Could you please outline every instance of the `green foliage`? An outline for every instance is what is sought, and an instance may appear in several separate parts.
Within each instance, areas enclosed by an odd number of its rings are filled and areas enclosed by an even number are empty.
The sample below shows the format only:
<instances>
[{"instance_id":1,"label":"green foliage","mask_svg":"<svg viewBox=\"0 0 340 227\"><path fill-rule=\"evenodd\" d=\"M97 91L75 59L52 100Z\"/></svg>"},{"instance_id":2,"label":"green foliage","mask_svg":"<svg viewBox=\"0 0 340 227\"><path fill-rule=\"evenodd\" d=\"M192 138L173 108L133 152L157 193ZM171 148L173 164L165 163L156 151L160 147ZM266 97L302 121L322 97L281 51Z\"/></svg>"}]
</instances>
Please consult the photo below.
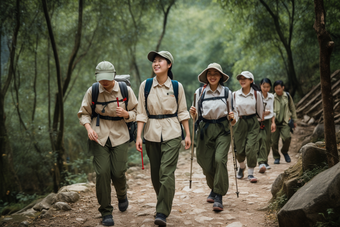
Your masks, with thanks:
<instances>
[{"instance_id":1,"label":"green foliage","mask_svg":"<svg viewBox=\"0 0 340 227\"><path fill-rule=\"evenodd\" d=\"M316 164L314 169L304 171L302 175L300 177L300 182L303 185L312 179L313 177L327 169L328 169L328 167L327 163L323 162L320 166L317 165Z\"/></svg>"},{"instance_id":2,"label":"green foliage","mask_svg":"<svg viewBox=\"0 0 340 227\"><path fill-rule=\"evenodd\" d=\"M16 197L16 202L14 203L2 202L4 201L0 200L0 214L3 215L9 215L14 213L20 210L26 206L37 198L37 195L35 194L32 195L21 192L15 195Z\"/></svg>"},{"instance_id":3,"label":"green foliage","mask_svg":"<svg viewBox=\"0 0 340 227\"><path fill-rule=\"evenodd\" d=\"M287 196L283 193L282 194L277 196L274 200L272 200L268 208L269 208L270 211L278 212L288 201L288 200Z\"/></svg>"},{"instance_id":4,"label":"green foliage","mask_svg":"<svg viewBox=\"0 0 340 227\"><path fill-rule=\"evenodd\" d=\"M340 226L340 218L339 214L335 212L333 208L328 208L330 209L327 209L326 213L319 213L323 218L324 219L322 222L318 222L313 226L316 227L336 227Z\"/></svg>"}]
</instances>

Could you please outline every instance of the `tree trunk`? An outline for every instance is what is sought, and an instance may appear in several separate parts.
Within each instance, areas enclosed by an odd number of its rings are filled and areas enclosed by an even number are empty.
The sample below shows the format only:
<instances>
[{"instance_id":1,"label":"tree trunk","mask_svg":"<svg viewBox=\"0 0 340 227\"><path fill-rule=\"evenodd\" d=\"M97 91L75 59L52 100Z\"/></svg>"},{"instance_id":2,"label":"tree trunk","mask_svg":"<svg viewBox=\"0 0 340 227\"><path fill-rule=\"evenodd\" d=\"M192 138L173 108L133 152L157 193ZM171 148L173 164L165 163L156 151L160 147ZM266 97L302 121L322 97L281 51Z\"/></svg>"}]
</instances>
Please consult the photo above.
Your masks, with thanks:
<instances>
[{"instance_id":1,"label":"tree trunk","mask_svg":"<svg viewBox=\"0 0 340 227\"><path fill-rule=\"evenodd\" d=\"M18 192L22 190L19 180L15 172L13 164L13 154L7 131L5 122L6 120L4 103L6 94L13 77L13 73L15 56L17 44L17 39L19 31L20 25L20 0L17 0L16 4L17 8L16 17L16 25L12 39L12 43L10 53L10 60L9 71L8 76L5 82L3 87L1 87L0 96L0 183L0 200L11 202L10 192L14 191Z\"/></svg>"},{"instance_id":2,"label":"tree trunk","mask_svg":"<svg viewBox=\"0 0 340 227\"><path fill-rule=\"evenodd\" d=\"M334 119L333 104L333 97L331 88L330 67L330 57L333 49L334 43L326 29L326 15L324 7L323 0L314 0L314 6L316 18L315 19L314 28L317 34L319 45L320 50L319 54L320 70L320 74L322 94L322 98L324 118L324 130L328 162L328 166L331 167L339 162L339 158L337 150L336 140Z\"/></svg>"}]
</instances>

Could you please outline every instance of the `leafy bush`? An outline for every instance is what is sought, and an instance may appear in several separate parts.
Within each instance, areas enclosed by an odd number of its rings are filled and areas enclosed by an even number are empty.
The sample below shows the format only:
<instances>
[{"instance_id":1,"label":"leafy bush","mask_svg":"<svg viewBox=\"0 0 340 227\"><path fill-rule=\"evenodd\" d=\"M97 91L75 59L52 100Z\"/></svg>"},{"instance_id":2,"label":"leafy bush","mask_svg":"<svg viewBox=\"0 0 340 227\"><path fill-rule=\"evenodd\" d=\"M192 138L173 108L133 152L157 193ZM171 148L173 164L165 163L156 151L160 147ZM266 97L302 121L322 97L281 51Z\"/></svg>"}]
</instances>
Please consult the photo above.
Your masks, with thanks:
<instances>
[{"instance_id":1,"label":"leafy bush","mask_svg":"<svg viewBox=\"0 0 340 227\"><path fill-rule=\"evenodd\" d=\"M303 183L301 184L303 185L312 179L313 177L327 169L328 169L328 167L327 163L323 162L319 167L319 165L315 165L315 169L314 167L313 169L304 171L302 175L300 177L299 183Z\"/></svg>"},{"instance_id":2,"label":"leafy bush","mask_svg":"<svg viewBox=\"0 0 340 227\"><path fill-rule=\"evenodd\" d=\"M317 222L315 225L315 227L336 227L340 226L340 219L339 214L336 214L332 208L328 208L330 209L327 209L327 213L326 214L322 213L318 213L323 217L324 221L325 222Z\"/></svg>"}]
</instances>

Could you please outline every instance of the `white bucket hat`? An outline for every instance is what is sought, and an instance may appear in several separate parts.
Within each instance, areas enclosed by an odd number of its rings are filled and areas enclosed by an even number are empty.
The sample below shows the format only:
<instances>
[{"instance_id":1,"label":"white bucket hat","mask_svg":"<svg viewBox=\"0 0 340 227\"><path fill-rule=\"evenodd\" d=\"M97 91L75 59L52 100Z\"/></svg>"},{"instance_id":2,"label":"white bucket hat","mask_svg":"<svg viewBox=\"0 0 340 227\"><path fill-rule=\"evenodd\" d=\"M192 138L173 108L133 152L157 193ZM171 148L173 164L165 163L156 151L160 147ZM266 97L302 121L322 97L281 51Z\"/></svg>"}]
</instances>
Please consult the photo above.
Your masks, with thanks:
<instances>
[{"instance_id":1,"label":"white bucket hat","mask_svg":"<svg viewBox=\"0 0 340 227\"><path fill-rule=\"evenodd\" d=\"M219 71L221 73L222 77L221 79L223 83L227 81L229 78L229 76L222 71L222 66L221 68L220 64L216 63L213 63L209 64L207 68L201 72L198 76L198 80L199 82L207 84L208 83L207 76L207 71L210 69L215 69Z\"/></svg>"},{"instance_id":2,"label":"white bucket hat","mask_svg":"<svg viewBox=\"0 0 340 227\"><path fill-rule=\"evenodd\" d=\"M116 72L114 66L110 62L106 61L101 61L96 67L95 74L97 82L101 81L102 80L107 80L111 81L114 80Z\"/></svg>"},{"instance_id":3,"label":"white bucket hat","mask_svg":"<svg viewBox=\"0 0 340 227\"><path fill-rule=\"evenodd\" d=\"M240 76L242 76L246 78L251 79L254 81L254 77L252 73L248 71L244 71L242 72L237 76L237 80L239 80Z\"/></svg>"}]
</instances>

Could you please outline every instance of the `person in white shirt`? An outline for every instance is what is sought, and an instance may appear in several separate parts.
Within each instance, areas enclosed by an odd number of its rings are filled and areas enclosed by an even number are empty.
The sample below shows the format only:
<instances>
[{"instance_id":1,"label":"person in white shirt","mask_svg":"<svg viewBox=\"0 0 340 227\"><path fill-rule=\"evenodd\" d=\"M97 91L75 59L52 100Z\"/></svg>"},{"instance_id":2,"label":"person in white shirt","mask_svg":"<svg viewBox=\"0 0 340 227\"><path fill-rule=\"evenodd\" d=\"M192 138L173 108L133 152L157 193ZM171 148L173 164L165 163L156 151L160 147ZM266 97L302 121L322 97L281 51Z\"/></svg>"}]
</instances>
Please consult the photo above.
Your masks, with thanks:
<instances>
[{"instance_id":1,"label":"person in white shirt","mask_svg":"<svg viewBox=\"0 0 340 227\"><path fill-rule=\"evenodd\" d=\"M260 83L263 102L265 107L264 112L264 121L260 123L260 132L258 136L259 145L258 156L257 160L259 167L259 173L264 173L266 170L272 168L268 164L268 156L270 151L271 141L271 133L276 131L275 116L273 109L274 95L269 92L272 86L270 79L266 78L263 78Z\"/></svg>"},{"instance_id":2,"label":"person in white shirt","mask_svg":"<svg viewBox=\"0 0 340 227\"><path fill-rule=\"evenodd\" d=\"M236 157L240 165L239 169L237 173L237 178L241 180L244 176L244 172L246 168L245 160L247 157L248 173L248 180L252 183L256 183L257 179L254 175L254 169L257 163L257 156L258 136L260 128L258 121L258 116L262 120L263 111L263 107L262 96L260 90L254 83L254 77L252 73L248 71L242 71L237 77L238 80L241 86L241 89L233 93L234 101L234 106L235 114L238 118L237 122L234 127L234 136L236 148Z\"/></svg>"},{"instance_id":3,"label":"person in white shirt","mask_svg":"<svg viewBox=\"0 0 340 227\"><path fill-rule=\"evenodd\" d=\"M194 120L198 115L198 120L196 121L197 131L197 150L196 148L197 161L202 168L203 172L206 177L207 183L211 191L207 199L207 202L213 203L213 210L218 212L223 210L222 196L226 195L229 185L227 166L228 154L231 138L229 129L230 127L228 119L228 115L232 120L234 117L232 111L228 106L232 109L232 94L227 87L224 87L223 83L227 81L229 76L222 71L222 67L216 63L211 63L198 77L199 82L204 83L204 86L196 90L196 95L197 99L196 104L197 109L191 105L190 112ZM233 123L237 122L235 119Z\"/></svg>"}]
</instances>

